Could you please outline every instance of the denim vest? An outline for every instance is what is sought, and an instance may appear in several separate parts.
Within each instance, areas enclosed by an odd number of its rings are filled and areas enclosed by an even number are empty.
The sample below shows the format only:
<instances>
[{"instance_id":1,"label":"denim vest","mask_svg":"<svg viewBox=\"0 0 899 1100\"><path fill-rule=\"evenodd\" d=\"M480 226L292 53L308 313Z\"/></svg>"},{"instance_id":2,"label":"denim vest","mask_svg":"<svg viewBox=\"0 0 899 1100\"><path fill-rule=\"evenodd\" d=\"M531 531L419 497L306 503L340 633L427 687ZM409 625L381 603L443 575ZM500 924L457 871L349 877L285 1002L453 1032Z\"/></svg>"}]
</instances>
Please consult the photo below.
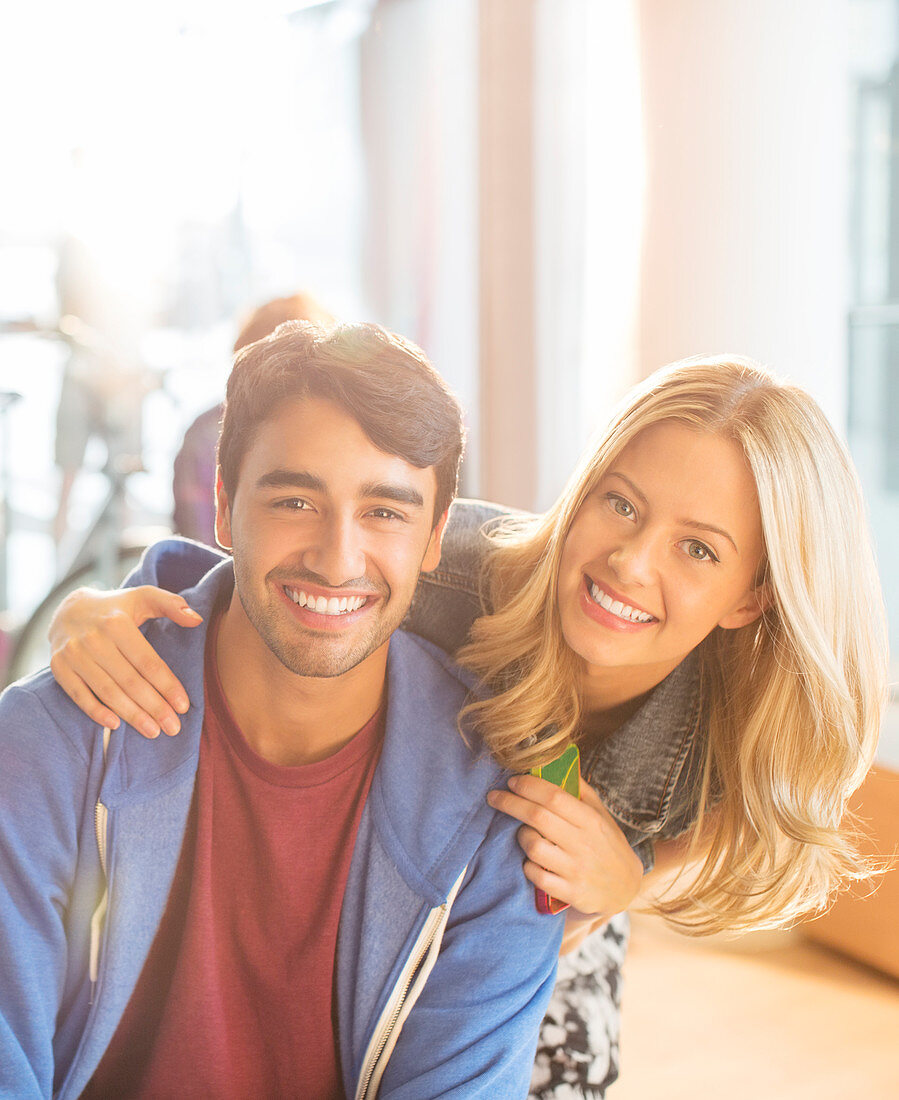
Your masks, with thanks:
<instances>
[{"instance_id":1,"label":"denim vest","mask_svg":"<svg viewBox=\"0 0 899 1100\"><path fill-rule=\"evenodd\" d=\"M695 818L705 738L697 659L691 654L651 692L639 709L616 733L583 752L582 774L596 790L648 870L653 866L653 838L677 836L689 827ZM481 569L490 544L486 533L508 516L520 514L486 502L459 499L452 504L438 569L421 575L414 601L403 626L453 654L462 645L474 620L489 609L480 591Z\"/></svg>"}]
</instances>

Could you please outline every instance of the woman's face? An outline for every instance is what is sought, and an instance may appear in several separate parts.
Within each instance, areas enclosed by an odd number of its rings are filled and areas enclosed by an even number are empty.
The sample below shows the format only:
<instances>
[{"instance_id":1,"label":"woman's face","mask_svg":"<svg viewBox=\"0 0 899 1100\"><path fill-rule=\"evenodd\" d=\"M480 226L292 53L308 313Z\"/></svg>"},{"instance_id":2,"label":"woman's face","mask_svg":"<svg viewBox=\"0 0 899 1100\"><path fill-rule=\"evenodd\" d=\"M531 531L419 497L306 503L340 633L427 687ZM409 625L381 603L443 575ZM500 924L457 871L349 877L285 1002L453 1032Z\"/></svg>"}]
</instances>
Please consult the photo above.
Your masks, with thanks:
<instances>
[{"instance_id":1,"label":"woman's face","mask_svg":"<svg viewBox=\"0 0 899 1100\"><path fill-rule=\"evenodd\" d=\"M563 547L557 594L564 640L586 662L588 702L590 682L610 705L641 694L659 683L717 626L732 630L756 619L763 607L753 586L764 547L755 482L739 446L731 440L670 420L648 427L623 450L577 512Z\"/></svg>"}]
</instances>

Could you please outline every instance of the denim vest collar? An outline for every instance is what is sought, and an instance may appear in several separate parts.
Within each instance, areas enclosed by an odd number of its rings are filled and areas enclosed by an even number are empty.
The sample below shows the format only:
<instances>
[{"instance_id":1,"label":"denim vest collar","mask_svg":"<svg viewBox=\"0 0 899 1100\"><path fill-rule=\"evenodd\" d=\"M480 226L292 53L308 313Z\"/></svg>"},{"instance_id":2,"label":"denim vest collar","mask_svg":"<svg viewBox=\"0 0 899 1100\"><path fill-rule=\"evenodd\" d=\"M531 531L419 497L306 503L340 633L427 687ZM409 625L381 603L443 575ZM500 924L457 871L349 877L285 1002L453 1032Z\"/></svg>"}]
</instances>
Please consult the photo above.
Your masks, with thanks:
<instances>
[{"instance_id":1,"label":"denim vest collar","mask_svg":"<svg viewBox=\"0 0 899 1100\"><path fill-rule=\"evenodd\" d=\"M699 659L692 653L652 691L636 713L614 733L585 754L583 774L597 791L610 812L621 822L642 833L654 834L664 830L671 811L673 797L699 734L701 719Z\"/></svg>"}]
</instances>

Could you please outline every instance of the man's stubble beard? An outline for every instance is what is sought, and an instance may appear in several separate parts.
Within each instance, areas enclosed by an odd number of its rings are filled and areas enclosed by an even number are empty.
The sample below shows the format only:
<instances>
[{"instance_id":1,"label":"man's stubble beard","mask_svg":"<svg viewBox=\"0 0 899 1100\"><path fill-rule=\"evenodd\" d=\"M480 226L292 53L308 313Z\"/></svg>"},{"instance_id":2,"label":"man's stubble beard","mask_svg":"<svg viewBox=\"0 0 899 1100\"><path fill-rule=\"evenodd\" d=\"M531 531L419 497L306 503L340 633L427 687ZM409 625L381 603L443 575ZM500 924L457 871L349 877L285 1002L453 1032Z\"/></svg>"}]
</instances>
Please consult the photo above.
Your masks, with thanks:
<instances>
[{"instance_id":1,"label":"man's stubble beard","mask_svg":"<svg viewBox=\"0 0 899 1100\"><path fill-rule=\"evenodd\" d=\"M378 585L379 603L368 634L348 640L335 635L307 631L298 623L288 623L288 612L275 605L274 610L246 595L251 589L249 584L241 584L239 567L234 561L235 590L246 617L267 648L288 671L299 676L313 678L332 678L340 676L358 666L387 641L405 617L407 608L398 617L389 613L390 589L385 585Z\"/></svg>"}]
</instances>

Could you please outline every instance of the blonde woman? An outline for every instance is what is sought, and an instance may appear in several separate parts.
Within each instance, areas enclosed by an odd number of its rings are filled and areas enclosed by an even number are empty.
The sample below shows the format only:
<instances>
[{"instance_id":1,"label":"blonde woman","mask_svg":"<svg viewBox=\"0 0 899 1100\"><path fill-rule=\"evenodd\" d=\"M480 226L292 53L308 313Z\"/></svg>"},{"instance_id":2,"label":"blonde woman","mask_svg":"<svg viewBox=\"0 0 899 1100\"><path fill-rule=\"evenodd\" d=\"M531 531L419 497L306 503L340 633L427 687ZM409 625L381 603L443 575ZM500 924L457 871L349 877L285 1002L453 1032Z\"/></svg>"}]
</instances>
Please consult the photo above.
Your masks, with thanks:
<instances>
[{"instance_id":1,"label":"blonde woman","mask_svg":"<svg viewBox=\"0 0 899 1100\"><path fill-rule=\"evenodd\" d=\"M524 872L536 885L576 908L569 925L586 930L629 904L658 840L686 834L683 871L654 907L680 929L694 934L776 927L823 907L843 883L869 874L845 818L846 803L873 761L887 680L883 609L860 489L849 456L812 398L745 359L688 360L659 371L631 393L552 509L542 517L493 520L489 536L476 531L485 512L465 505L450 525L443 563L420 594L410 625L453 650L462 642L470 621L484 606L459 657L493 689L487 700L470 705L467 714L495 756L515 774L556 756L571 740L579 745L585 797L579 802L531 776L516 774L490 801L523 822ZM133 623L161 613L188 625L183 601L150 588L126 593L70 597L55 628L53 668L69 695L101 723L117 722L104 702L150 733L174 729L180 687L149 653ZM600 1096L614 1075L616 969L626 936L619 920L565 962L538 1053L533 1096ZM593 962L605 968L600 985L590 984Z\"/></svg>"}]
</instances>

